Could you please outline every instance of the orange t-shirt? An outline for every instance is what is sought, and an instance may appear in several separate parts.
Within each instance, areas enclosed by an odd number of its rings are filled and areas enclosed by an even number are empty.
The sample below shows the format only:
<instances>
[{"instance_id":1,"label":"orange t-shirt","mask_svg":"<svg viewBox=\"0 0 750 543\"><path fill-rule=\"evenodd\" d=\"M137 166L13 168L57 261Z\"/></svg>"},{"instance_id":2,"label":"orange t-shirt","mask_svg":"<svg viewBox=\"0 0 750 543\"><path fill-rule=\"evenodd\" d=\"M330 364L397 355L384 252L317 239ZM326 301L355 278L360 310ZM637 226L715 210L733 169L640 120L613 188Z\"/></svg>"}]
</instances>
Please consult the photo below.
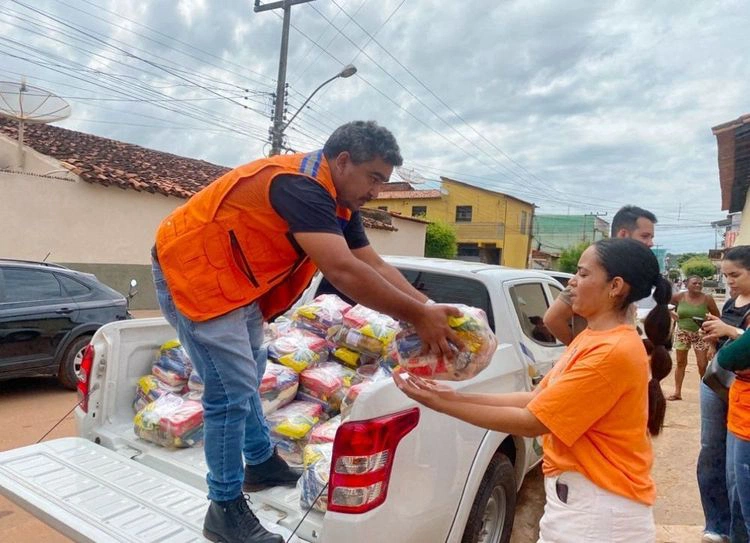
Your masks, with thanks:
<instances>
[{"instance_id":1,"label":"orange t-shirt","mask_svg":"<svg viewBox=\"0 0 750 543\"><path fill-rule=\"evenodd\" d=\"M750 382L738 378L732 384L729 391L728 422L728 430L737 436L745 440L750 440Z\"/></svg>"},{"instance_id":2,"label":"orange t-shirt","mask_svg":"<svg viewBox=\"0 0 750 543\"><path fill-rule=\"evenodd\" d=\"M647 428L648 412L648 382L650 378L649 358L638 334L630 325L622 325L607 331L585 330L574 339L561 358L540 383L540 392L528 405L528 409L552 432L544 437L544 451L543 470L546 475L553 476L566 471L574 471L582 474L599 487L641 503L652 505L655 500L655 485L650 474L653 461L653 451Z\"/></svg>"}]
</instances>

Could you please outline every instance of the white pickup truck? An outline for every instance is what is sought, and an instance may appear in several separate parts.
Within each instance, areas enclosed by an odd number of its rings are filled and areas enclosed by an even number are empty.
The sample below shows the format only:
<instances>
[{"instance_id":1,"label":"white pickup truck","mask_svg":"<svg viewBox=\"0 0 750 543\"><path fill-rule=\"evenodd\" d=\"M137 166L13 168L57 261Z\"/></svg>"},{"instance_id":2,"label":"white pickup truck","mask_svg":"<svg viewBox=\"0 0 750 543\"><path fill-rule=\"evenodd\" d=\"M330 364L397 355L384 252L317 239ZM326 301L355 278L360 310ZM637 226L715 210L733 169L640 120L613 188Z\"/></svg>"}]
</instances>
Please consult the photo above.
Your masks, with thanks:
<instances>
[{"instance_id":1,"label":"white pickup truck","mask_svg":"<svg viewBox=\"0 0 750 543\"><path fill-rule=\"evenodd\" d=\"M537 440L487 431L421 407L398 391L391 380L382 380L358 398L340 431L352 438L340 444L344 454L387 459L385 469L377 462L360 474L332 474L328 491L363 496L360 504L323 513L301 509L297 489L275 488L250 495L251 506L266 527L283 534L288 541L313 543L376 542L507 542L510 538L517 492L526 473L539 461L541 450ZM75 411L79 437L58 439L0 453L0 492L75 541L160 542L202 541L202 522L207 507L204 458L202 448L170 450L139 439L133 431L132 403L138 378L149 371L159 345L175 336L175 331L161 318L124 321L105 325L94 335L84 360L79 390L87 394ZM452 384L460 390L476 392L507 392L529 390L560 356L563 348L544 328L540 318L562 288L547 274L475 263L418 258L388 257L416 288L438 302L458 302L484 309L500 343L489 367L471 380ZM317 276L303 300L333 289L324 278Z\"/></svg>"}]
</instances>

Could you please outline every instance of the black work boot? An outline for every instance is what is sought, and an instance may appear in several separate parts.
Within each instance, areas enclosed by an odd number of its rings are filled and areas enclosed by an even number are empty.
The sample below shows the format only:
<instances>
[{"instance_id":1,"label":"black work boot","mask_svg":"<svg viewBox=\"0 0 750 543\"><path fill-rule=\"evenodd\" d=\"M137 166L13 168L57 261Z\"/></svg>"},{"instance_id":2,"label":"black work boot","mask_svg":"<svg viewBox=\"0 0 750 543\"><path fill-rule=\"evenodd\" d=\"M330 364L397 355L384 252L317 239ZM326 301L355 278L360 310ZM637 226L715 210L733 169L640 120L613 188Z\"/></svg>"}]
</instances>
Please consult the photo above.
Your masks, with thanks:
<instances>
[{"instance_id":1,"label":"black work boot","mask_svg":"<svg viewBox=\"0 0 750 543\"><path fill-rule=\"evenodd\" d=\"M249 507L244 496L229 502L224 502L223 506L217 502L211 501L204 521L203 536L210 541L225 543L284 543L284 538L280 535L271 533L264 528Z\"/></svg>"},{"instance_id":2,"label":"black work boot","mask_svg":"<svg viewBox=\"0 0 750 543\"><path fill-rule=\"evenodd\" d=\"M292 468L274 450L273 455L267 460L260 464L251 466L245 465L243 487L243 491L248 492L254 492L275 486L295 486L302 473L301 470Z\"/></svg>"}]
</instances>

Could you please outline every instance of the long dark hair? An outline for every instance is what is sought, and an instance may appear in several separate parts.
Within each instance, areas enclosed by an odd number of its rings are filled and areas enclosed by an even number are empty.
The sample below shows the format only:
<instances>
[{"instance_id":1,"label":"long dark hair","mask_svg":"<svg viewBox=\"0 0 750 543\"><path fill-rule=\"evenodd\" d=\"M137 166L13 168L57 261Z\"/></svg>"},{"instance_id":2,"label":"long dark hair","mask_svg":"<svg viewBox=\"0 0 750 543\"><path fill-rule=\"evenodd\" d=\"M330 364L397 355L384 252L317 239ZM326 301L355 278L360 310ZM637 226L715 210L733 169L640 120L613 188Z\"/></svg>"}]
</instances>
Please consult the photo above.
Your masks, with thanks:
<instances>
[{"instance_id":1,"label":"long dark hair","mask_svg":"<svg viewBox=\"0 0 750 543\"><path fill-rule=\"evenodd\" d=\"M650 357L651 375L648 393L649 404L648 421L648 428L651 435L658 435L662 429L666 410L666 401L660 383L671 371L672 361L670 356L672 323L668 306L672 296L671 283L660 274L658 262L652 251L642 243L631 239L605 239L595 244L598 259L607 273L609 280L620 276L630 287L630 291L623 301L620 308L625 309L629 304L653 294L656 305L645 318L644 327L647 339L643 342Z\"/></svg>"}]
</instances>

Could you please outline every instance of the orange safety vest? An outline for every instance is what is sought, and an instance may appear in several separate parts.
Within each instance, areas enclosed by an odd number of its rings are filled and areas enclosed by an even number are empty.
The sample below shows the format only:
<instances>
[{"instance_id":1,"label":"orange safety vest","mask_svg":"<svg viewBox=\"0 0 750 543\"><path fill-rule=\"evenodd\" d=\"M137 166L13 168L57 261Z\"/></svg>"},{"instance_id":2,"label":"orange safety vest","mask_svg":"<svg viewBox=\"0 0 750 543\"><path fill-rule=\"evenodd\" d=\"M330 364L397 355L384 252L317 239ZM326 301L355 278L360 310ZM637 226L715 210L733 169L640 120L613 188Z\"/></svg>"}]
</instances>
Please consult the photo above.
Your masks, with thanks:
<instances>
[{"instance_id":1,"label":"orange safety vest","mask_svg":"<svg viewBox=\"0 0 750 543\"><path fill-rule=\"evenodd\" d=\"M278 175L301 175L319 183L335 200L337 195L327 160L321 150L307 154L282 155L255 161L230 171L197 193L163 220L158 229L156 239L157 256L176 306L182 314L195 321L203 321L220 316L257 300L264 317L270 319L286 311L308 286L318 268L294 242L287 222L277 214L270 202L270 185ZM246 180L251 185L242 187L249 195L244 205L248 212L216 215L222 203L238 182ZM337 219L344 224L350 220L352 211L337 205Z\"/></svg>"}]
</instances>

